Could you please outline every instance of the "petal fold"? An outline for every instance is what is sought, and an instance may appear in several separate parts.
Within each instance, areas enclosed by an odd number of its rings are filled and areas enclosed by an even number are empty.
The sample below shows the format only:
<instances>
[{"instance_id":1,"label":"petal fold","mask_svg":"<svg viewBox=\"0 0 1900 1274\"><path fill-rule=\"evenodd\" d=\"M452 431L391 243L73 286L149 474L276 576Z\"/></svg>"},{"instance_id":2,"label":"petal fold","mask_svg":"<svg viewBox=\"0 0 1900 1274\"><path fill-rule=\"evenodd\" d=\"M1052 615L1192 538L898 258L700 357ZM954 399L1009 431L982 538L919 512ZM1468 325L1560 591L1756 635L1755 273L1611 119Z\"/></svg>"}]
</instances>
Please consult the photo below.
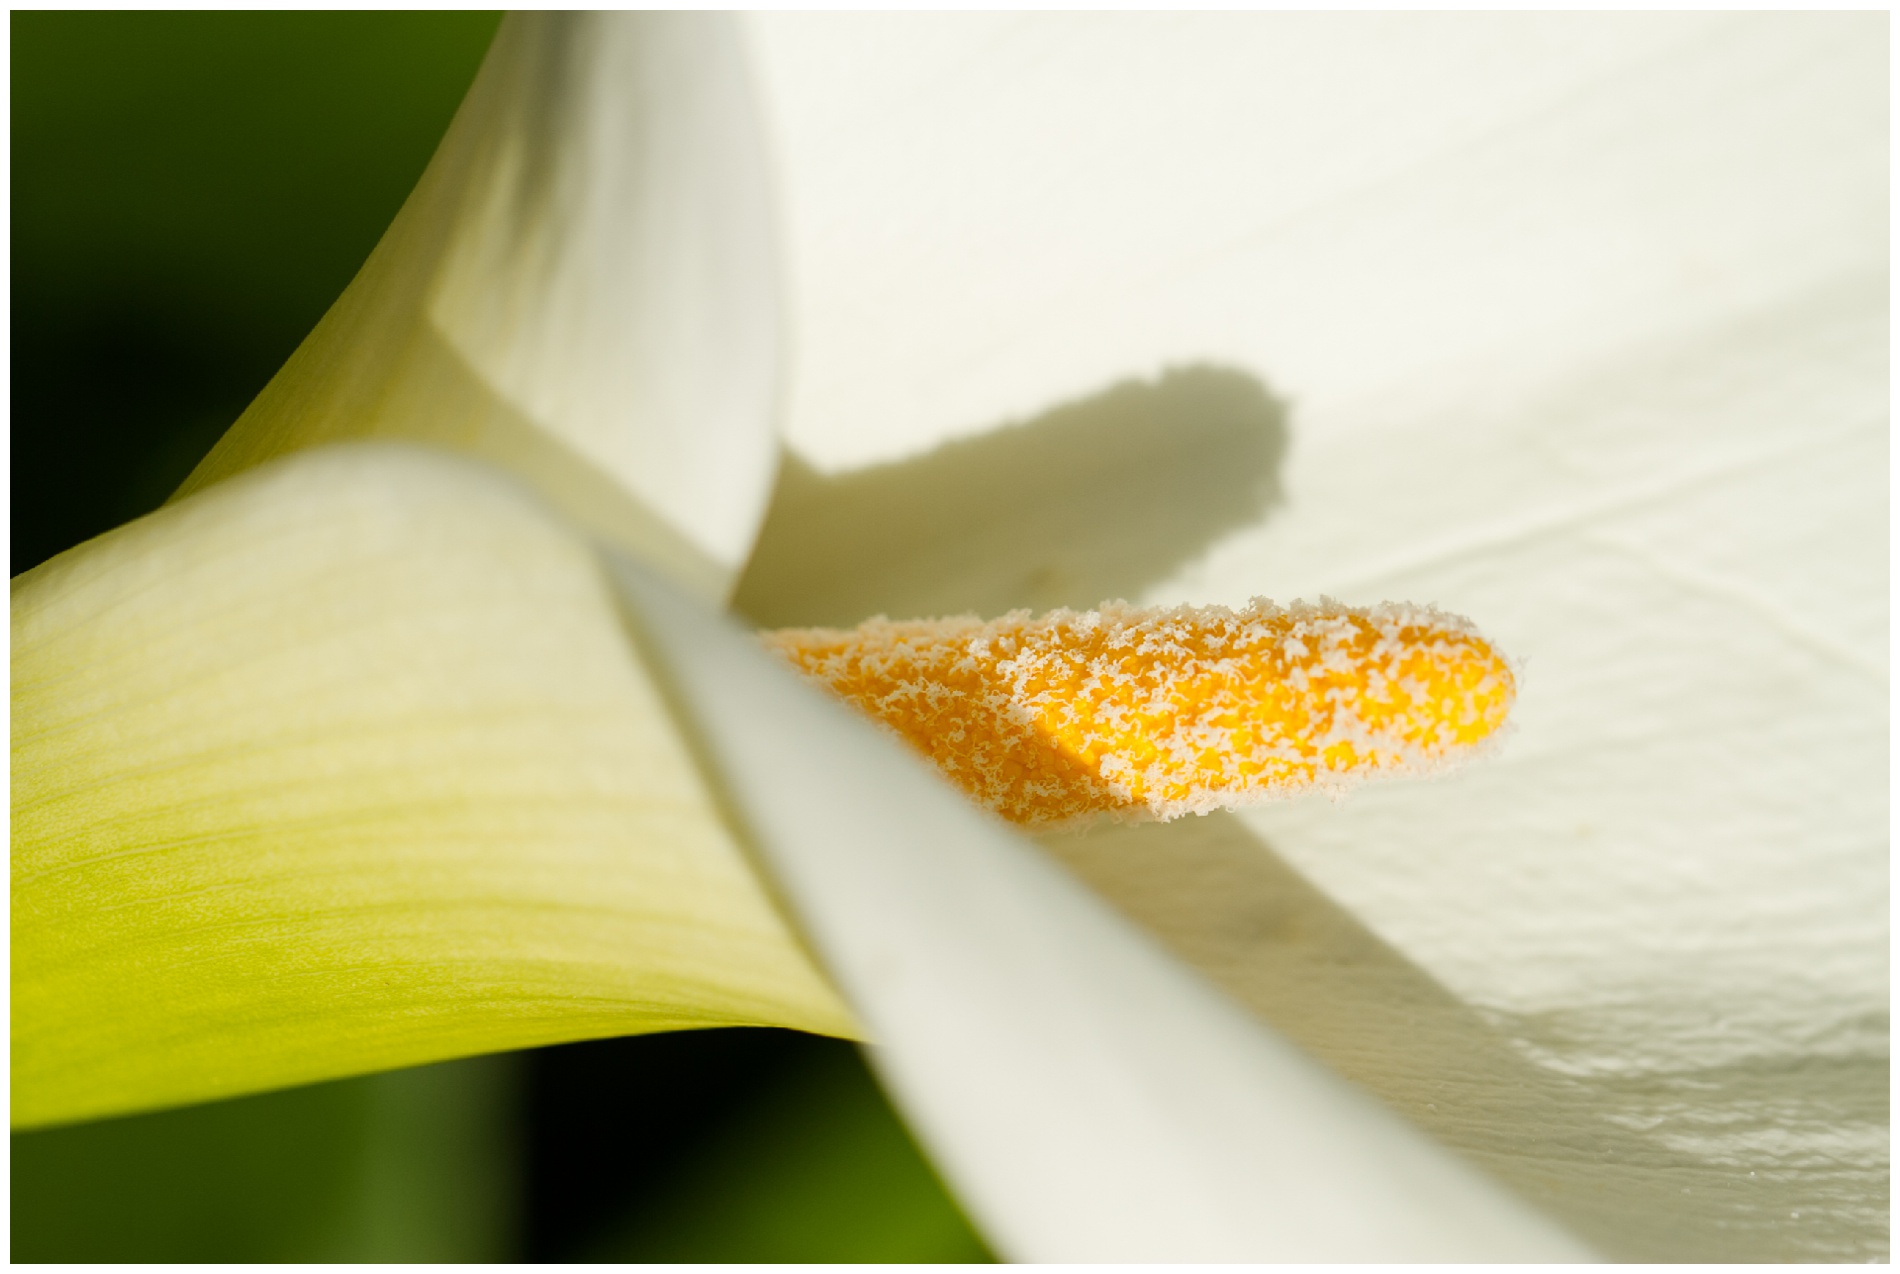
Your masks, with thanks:
<instances>
[{"instance_id":1,"label":"petal fold","mask_svg":"<svg viewBox=\"0 0 1900 1274\"><path fill-rule=\"evenodd\" d=\"M622 562L617 573L635 621L731 803L820 955L878 1042L872 1060L960 1196L1004 1254L1030 1260L1211 1260L1584 1259L1580 1244L1198 981L1027 845L967 802L890 739L638 566Z\"/></svg>"},{"instance_id":2,"label":"petal fold","mask_svg":"<svg viewBox=\"0 0 1900 1274\"><path fill-rule=\"evenodd\" d=\"M654 563L706 596L723 596L759 525L775 465L780 303L771 184L737 31L718 15L546 14L510 16L429 169L355 282L180 491L185 495L277 454L343 438L408 438L470 450L515 471L596 534Z\"/></svg>"},{"instance_id":3,"label":"petal fold","mask_svg":"<svg viewBox=\"0 0 1900 1274\"><path fill-rule=\"evenodd\" d=\"M432 451L384 444L325 449L263 468L92 541L13 581L12 610L12 871L13 1117L16 1127L84 1119L482 1052L588 1037L747 1022L852 1034L853 1020L783 922L729 832L629 641L591 545L501 474Z\"/></svg>"}]
</instances>

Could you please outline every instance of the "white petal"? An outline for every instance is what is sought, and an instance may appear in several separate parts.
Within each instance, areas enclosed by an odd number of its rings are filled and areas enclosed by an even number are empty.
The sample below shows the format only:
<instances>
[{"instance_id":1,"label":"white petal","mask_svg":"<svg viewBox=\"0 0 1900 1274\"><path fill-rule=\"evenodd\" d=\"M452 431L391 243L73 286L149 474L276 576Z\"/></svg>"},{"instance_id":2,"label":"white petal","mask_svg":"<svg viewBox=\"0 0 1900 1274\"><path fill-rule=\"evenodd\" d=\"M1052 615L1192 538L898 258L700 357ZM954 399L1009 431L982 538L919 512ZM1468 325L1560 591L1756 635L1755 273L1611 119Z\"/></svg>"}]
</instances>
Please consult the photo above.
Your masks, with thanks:
<instances>
[{"instance_id":1,"label":"white petal","mask_svg":"<svg viewBox=\"0 0 1900 1274\"><path fill-rule=\"evenodd\" d=\"M1887 26L1873 15L1437 16L766 18L757 27L786 166L801 291L793 442L826 468L903 455L1176 362L1218 363L1291 399L1287 503L1151 592L1147 600L1236 601L1256 593L1431 600L1472 616L1527 664L1517 732L1500 761L1437 784L1366 790L1344 806L1292 803L1227 826L1242 849L1264 840L1339 902L1287 907L1275 866L1209 851L1217 878L1182 873L1190 841L1065 846L1063 856L1234 988L1285 986L1268 963L1358 950L1366 973L1332 979L1357 1005L1320 1010L1271 988L1249 998L1336 1064L1409 1106L1436 1066L1467 1096L1420 1121L1574 1188L1575 1211L1632 1256L1864 1258L1887 1250ZM1273 919L1367 925L1352 942L1266 933ZM1426 990L1429 1050L1376 1023L1413 1010ZM1513 1107L1518 1078L1555 1103Z\"/></svg>"},{"instance_id":2,"label":"white petal","mask_svg":"<svg viewBox=\"0 0 1900 1274\"><path fill-rule=\"evenodd\" d=\"M1028 1260L1579 1259L1585 1251L1559 1230L1219 997L878 732L637 567L624 565L619 579L722 786L814 944L879 1043L872 1057L984 1231L1010 1255Z\"/></svg>"},{"instance_id":3,"label":"white petal","mask_svg":"<svg viewBox=\"0 0 1900 1274\"><path fill-rule=\"evenodd\" d=\"M352 287L186 485L184 494L282 451L347 437L394 436L467 448L518 471L592 529L714 596L722 593L754 536L776 459L779 298L772 194L742 53L732 23L716 15L538 14L509 17L429 170Z\"/></svg>"},{"instance_id":4,"label":"white petal","mask_svg":"<svg viewBox=\"0 0 1900 1274\"><path fill-rule=\"evenodd\" d=\"M1380 391L1404 401L1456 374L1463 390L1580 367L1587 359L1754 306L1883 256L1886 233L1885 27L1876 15L770 15L753 27L791 218L797 358L788 440L824 470L907 454L1180 361L1220 361L1257 374L1294 397L1298 441L1342 428L1336 409Z\"/></svg>"}]
</instances>

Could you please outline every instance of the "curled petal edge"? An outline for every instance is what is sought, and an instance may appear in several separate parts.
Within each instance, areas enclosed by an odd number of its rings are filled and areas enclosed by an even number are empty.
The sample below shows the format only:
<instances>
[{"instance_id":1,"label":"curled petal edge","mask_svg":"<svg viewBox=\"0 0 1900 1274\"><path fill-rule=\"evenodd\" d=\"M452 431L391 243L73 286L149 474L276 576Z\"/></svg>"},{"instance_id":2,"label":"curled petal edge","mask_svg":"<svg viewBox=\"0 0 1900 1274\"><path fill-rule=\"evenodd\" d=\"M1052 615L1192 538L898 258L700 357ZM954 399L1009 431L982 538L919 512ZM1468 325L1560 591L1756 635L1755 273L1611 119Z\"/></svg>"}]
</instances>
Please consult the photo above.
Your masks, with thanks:
<instances>
[{"instance_id":1,"label":"curled petal edge","mask_svg":"<svg viewBox=\"0 0 1900 1274\"><path fill-rule=\"evenodd\" d=\"M877 1041L870 1055L881 1077L987 1236L1009 1257L1031 1260L1583 1260L1591 1255L1581 1243L1215 992L998 821L968 803L922 762L640 565L620 559L613 572L634 624L724 798L821 959Z\"/></svg>"},{"instance_id":2,"label":"curled petal edge","mask_svg":"<svg viewBox=\"0 0 1900 1274\"><path fill-rule=\"evenodd\" d=\"M777 229L768 161L737 24L722 14L511 14L421 181L350 287L173 498L181 498L283 453L350 439L406 439L469 451L520 476L596 536L653 564L706 599L725 597L764 515L778 456L776 436L782 337Z\"/></svg>"},{"instance_id":3,"label":"curled petal edge","mask_svg":"<svg viewBox=\"0 0 1900 1274\"><path fill-rule=\"evenodd\" d=\"M723 1024L766 1024L851 1036L857 1025L757 880L634 650L592 544L503 474L456 456L388 443L308 451L256 470L72 550L12 582L12 1114L21 1128L191 1102L458 1056L576 1039Z\"/></svg>"}]
</instances>

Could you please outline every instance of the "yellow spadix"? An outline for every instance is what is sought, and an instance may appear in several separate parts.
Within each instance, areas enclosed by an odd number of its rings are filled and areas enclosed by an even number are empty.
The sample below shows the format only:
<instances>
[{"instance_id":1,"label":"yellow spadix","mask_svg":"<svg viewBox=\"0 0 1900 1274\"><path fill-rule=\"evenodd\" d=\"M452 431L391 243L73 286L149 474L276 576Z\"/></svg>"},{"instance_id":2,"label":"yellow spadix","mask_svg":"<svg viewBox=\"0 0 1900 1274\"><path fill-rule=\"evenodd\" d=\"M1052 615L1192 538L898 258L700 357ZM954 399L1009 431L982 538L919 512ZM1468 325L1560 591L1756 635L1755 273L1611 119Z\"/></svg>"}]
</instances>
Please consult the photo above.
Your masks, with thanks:
<instances>
[{"instance_id":1,"label":"yellow spadix","mask_svg":"<svg viewBox=\"0 0 1900 1274\"><path fill-rule=\"evenodd\" d=\"M988 623L972 617L906 622L875 619L853 630L782 630L763 638L793 664L902 735L980 802L1019 824L1062 824L1100 813L1166 819L1344 783L1374 772L1422 772L1456 760L1490 737L1504 721L1515 695L1515 679L1504 657L1463 619L1424 606L1352 608L1328 600L1284 609L1258 598L1245 608L1139 609L1115 603L1090 613L1059 610L1035 620L1022 611Z\"/></svg>"}]
</instances>

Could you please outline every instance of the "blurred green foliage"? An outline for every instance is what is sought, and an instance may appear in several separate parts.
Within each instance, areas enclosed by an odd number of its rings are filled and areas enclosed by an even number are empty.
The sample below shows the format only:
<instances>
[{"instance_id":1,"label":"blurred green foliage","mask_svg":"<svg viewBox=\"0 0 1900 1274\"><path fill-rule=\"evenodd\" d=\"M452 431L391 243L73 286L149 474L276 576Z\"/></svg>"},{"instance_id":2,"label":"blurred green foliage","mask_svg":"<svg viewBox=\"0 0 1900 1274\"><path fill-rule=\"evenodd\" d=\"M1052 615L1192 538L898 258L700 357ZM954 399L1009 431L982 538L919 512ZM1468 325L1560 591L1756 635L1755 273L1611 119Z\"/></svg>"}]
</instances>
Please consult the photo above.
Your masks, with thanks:
<instances>
[{"instance_id":1,"label":"blurred green foliage","mask_svg":"<svg viewBox=\"0 0 1900 1274\"><path fill-rule=\"evenodd\" d=\"M411 1260L487 1260L506 1256L513 1246L518 1195L510 1114L516 1066L511 1058L488 1058L12 1137L11 1258L16 1261L193 1262Z\"/></svg>"},{"instance_id":2,"label":"blurred green foliage","mask_svg":"<svg viewBox=\"0 0 1900 1274\"><path fill-rule=\"evenodd\" d=\"M732 1103L725 1119L683 1147L656 1186L630 1200L599 1238L582 1243L577 1254L588 1260L646 1262L976 1262L991 1259L876 1087L856 1050L838 1042L798 1038L799 1048L779 1063L768 1084Z\"/></svg>"},{"instance_id":3,"label":"blurred green foliage","mask_svg":"<svg viewBox=\"0 0 1900 1274\"><path fill-rule=\"evenodd\" d=\"M351 279L412 187L467 88L499 20L492 14L15 12L11 17L13 572L156 506L251 399Z\"/></svg>"},{"instance_id":4,"label":"blurred green foliage","mask_svg":"<svg viewBox=\"0 0 1900 1274\"><path fill-rule=\"evenodd\" d=\"M353 276L424 168L495 31L497 15L444 13L33 13L11 14L12 222L12 564L15 573L158 505L268 379ZM982 1248L849 1045L774 1032L719 1031L462 1062L12 1137L11 1257L39 1261L467 1260L596 1256L621 1259L984 1260ZM588 1209L558 1207L579 1179L590 1183ZM552 1089L571 1117L542 1128ZM551 1061L593 1058L580 1070Z\"/></svg>"}]
</instances>

